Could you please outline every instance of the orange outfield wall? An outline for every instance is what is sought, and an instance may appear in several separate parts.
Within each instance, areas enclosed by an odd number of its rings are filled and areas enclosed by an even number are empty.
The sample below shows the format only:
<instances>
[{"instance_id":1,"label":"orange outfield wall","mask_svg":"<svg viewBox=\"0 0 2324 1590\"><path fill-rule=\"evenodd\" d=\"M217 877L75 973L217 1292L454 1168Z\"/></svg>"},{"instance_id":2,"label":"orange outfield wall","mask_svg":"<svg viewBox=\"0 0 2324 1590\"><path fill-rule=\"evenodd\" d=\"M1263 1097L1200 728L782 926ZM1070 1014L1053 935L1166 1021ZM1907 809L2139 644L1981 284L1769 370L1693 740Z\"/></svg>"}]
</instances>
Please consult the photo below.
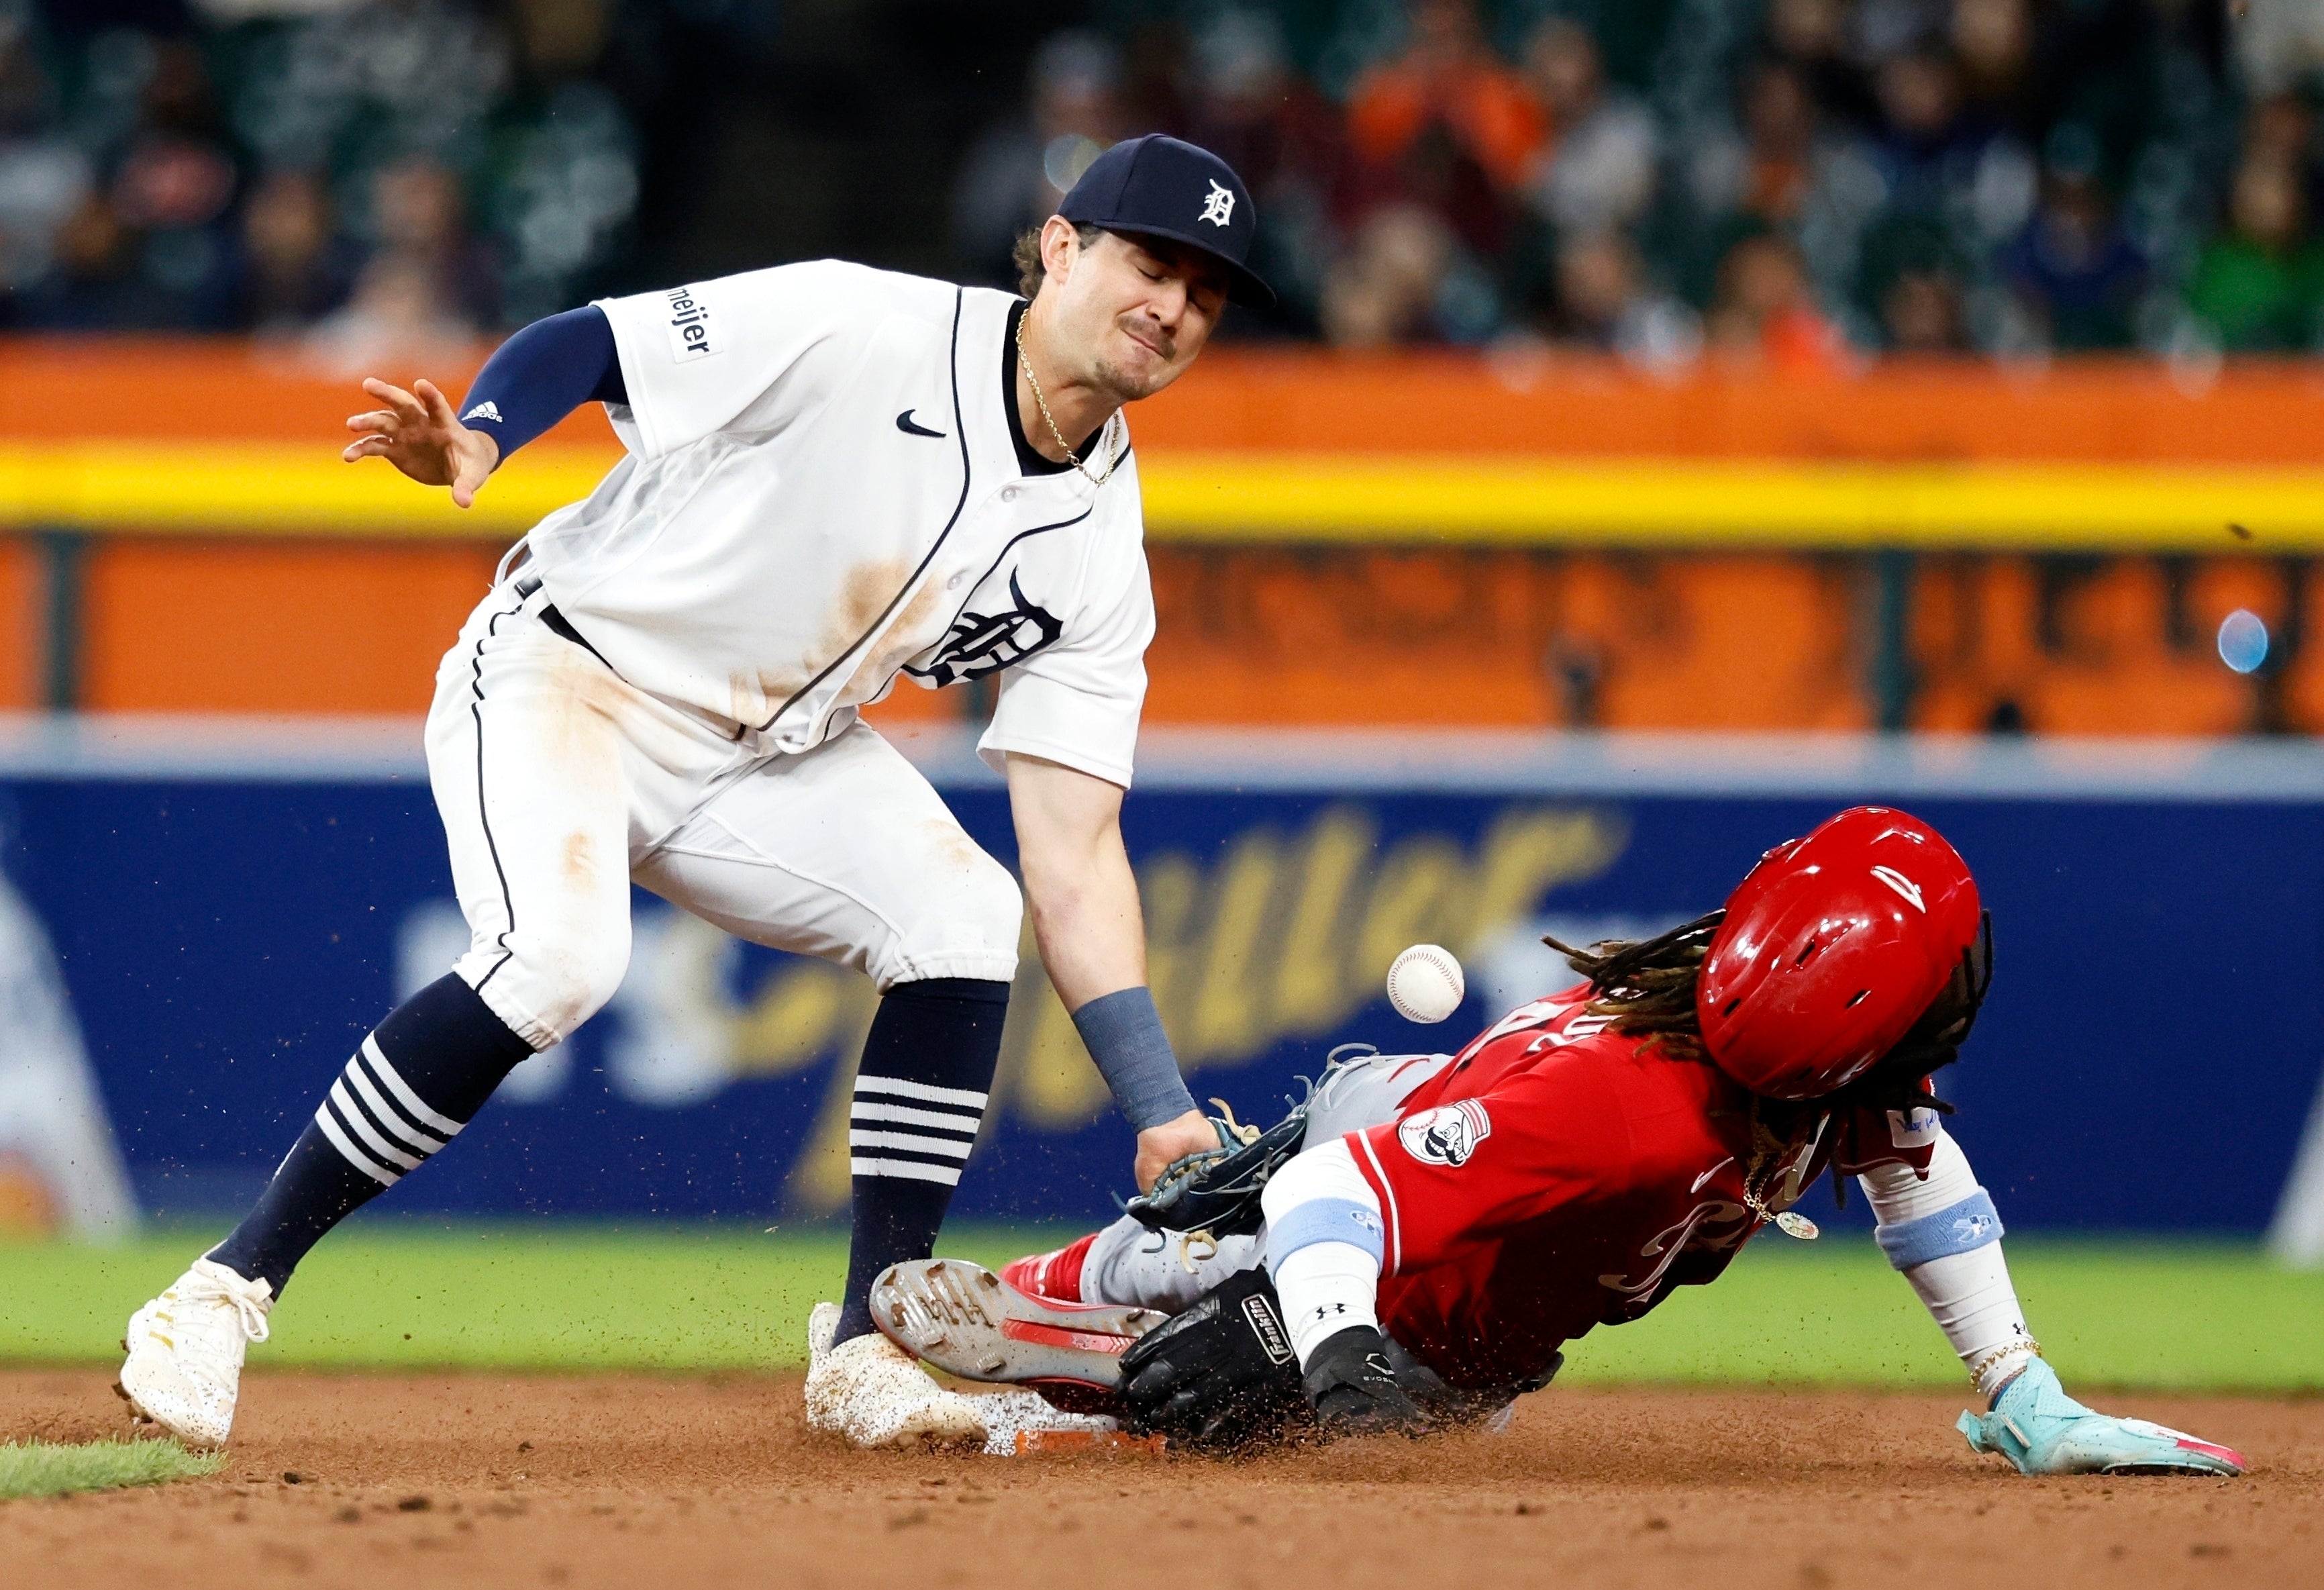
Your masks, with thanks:
<instances>
[{"instance_id":1,"label":"orange outfield wall","mask_svg":"<svg viewBox=\"0 0 2324 1590\"><path fill-rule=\"evenodd\" d=\"M1172 389L1130 411L1141 448L1873 460L2316 464L2324 433L2324 361L2240 361L2200 382L2147 359L2093 359L2020 371L1974 360L1890 361L1858 376L1804 380L1762 371L1708 367L1678 382L1656 381L1607 359L1561 357L1513 359L1425 353L1378 355L1250 351L1221 347ZM0 341L0 440L81 438L337 441L346 414L366 405L355 377L318 373L282 354L227 340L20 338ZM533 445L612 447L611 432L593 405ZM453 367L380 372L399 383L427 374L456 394L479 362L474 356Z\"/></svg>"},{"instance_id":2,"label":"orange outfield wall","mask_svg":"<svg viewBox=\"0 0 2324 1590\"><path fill-rule=\"evenodd\" d=\"M1867 724L1861 566L1844 559L1741 552L1713 557L1466 550L1159 546L1152 550L1161 630L1149 659L1155 721L1548 724L1590 719L1615 726L1852 727ZM1969 362L1886 365L1857 378L1803 381L1726 369L1665 384L1600 360L1510 361L1427 353L1359 357L1218 348L1173 390L1131 411L1140 450L1360 453L2310 466L2324 435L2324 365L2236 365L2200 388L2148 362L2105 361L2015 374ZM93 540L84 563L83 700L106 709L414 713L425 707L435 664L486 582L500 542L143 537L131 533ZM1914 722L1973 728L2005 698L2038 726L2222 732L2252 719L2251 690L2184 642L2164 643L2152 566L2140 562L2074 594L2039 645L2027 561L2004 558L1937 568L1923 578L1912 642L1923 685ZM300 368L274 353L226 342L0 340L0 444L82 439L342 444L345 415L365 404L354 379ZM38 690L42 586L23 541L0 536L0 705L30 705ZM592 405L533 445L613 458L611 430ZM899 689L881 716L927 716L967 710L963 693ZM2324 712L2310 647L2293 689L2303 722ZM429 373L456 394L475 359ZM2252 581L2228 572L2200 580L2206 594Z\"/></svg>"},{"instance_id":3,"label":"orange outfield wall","mask_svg":"<svg viewBox=\"0 0 2324 1590\"><path fill-rule=\"evenodd\" d=\"M38 697L39 644L45 617L39 609L42 594L30 547L16 539L0 539L0 709L19 708L31 705Z\"/></svg>"},{"instance_id":4,"label":"orange outfield wall","mask_svg":"<svg viewBox=\"0 0 2324 1590\"><path fill-rule=\"evenodd\" d=\"M1843 729L1870 726L1861 569L1844 559L1738 555L1640 557L1441 550L1413 551L1157 548L1151 551L1159 625L1149 656L1148 720L1162 723ZM495 553L488 547L119 539L96 544L86 565L85 704L111 710L418 713L426 707L437 663L485 586ZM1925 565L1910 641L1919 687L1913 726L1973 731L2008 700L2033 727L2061 732L2227 734L2263 725L2259 681L2227 674L2211 653L2209 636L2230 606L2249 606L2279 628L2288 593L2271 566L2236 558L2199 562L2189 582L2186 635L2172 644L2163 578L2151 559L2098 564L2056 600L2044 642L2037 570L2024 559L1964 559ZM0 542L0 707L35 702L35 581L21 543ZM2324 647L2307 646L2282 680L2288 726L2324 729ZM887 722L968 714L971 692L901 687L872 716ZM2305 578L2308 612L2324 612L2324 570Z\"/></svg>"},{"instance_id":5,"label":"orange outfield wall","mask_svg":"<svg viewBox=\"0 0 2324 1590\"><path fill-rule=\"evenodd\" d=\"M97 710L403 713L425 709L438 661L490 581L497 552L467 545L405 547L382 557L378 550L306 544L212 543L127 540L98 547L85 572L83 705Z\"/></svg>"},{"instance_id":6,"label":"orange outfield wall","mask_svg":"<svg viewBox=\"0 0 2324 1590\"><path fill-rule=\"evenodd\" d=\"M325 448L344 444L347 415L375 405L362 393L358 377L322 371L279 349L227 339L0 337L0 441L132 438L232 441L311 439ZM590 404L544 438L540 445L616 445L599 409ZM483 360L481 349L451 366L378 372L401 384L425 374L457 395Z\"/></svg>"},{"instance_id":7,"label":"orange outfield wall","mask_svg":"<svg viewBox=\"0 0 2324 1590\"><path fill-rule=\"evenodd\" d=\"M1795 379L1764 371L1707 370L1676 382L1656 381L1605 360L1547 359L1526 364L1447 355L1233 354L1212 356L1172 390L1133 411L1134 432L1141 447L1814 460L2316 464L2324 434L2324 362L2273 361L2230 366L2207 384L2184 384L2153 361L2104 358L2015 373L1979 360L1893 361L1855 378Z\"/></svg>"}]
</instances>

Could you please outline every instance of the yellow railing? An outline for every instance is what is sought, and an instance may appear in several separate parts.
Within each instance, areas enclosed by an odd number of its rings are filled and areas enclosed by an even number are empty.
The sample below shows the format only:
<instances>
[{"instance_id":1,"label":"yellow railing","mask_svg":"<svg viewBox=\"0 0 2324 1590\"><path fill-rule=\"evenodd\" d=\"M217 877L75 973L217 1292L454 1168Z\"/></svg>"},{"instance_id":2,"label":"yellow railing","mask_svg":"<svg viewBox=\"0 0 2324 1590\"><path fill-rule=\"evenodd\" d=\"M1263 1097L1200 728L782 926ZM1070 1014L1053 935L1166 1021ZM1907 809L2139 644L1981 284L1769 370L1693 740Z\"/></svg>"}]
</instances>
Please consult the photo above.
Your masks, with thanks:
<instances>
[{"instance_id":1,"label":"yellow railing","mask_svg":"<svg viewBox=\"0 0 2324 1590\"><path fill-rule=\"evenodd\" d=\"M2324 469L2238 466L1969 463L1952 465L1721 460L1287 454L1159 449L1139 458L1148 529L1155 540L1191 542L1318 541L2024 550L2308 551L2324 548ZM515 458L467 513L376 462L347 467L325 445L244 441L0 442L0 526L52 525L100 532L286 534L420 539L514 536L553 509L584 496L619 454L590 448L540 448Z\"/></svg>"}]
</instances>

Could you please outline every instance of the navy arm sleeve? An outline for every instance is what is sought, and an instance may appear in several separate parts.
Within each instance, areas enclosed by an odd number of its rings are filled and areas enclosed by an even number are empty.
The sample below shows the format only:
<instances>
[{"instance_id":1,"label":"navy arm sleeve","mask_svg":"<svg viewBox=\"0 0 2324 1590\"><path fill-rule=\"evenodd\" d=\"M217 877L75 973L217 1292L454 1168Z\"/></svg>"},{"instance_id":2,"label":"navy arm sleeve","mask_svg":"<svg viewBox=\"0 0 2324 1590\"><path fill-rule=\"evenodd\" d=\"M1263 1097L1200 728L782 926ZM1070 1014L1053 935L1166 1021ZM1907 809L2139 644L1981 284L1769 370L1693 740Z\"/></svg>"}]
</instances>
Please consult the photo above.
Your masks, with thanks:
<instances>
[{"instance_id":1,"label":"navy arm sleeve","mask_svg":"<svg viewBox=\"0 0 2324 1590\"><path fill-rule=\"evenodd\" d=\"M549 429L585 402L628 402L611 324L601 309L586 306L532 322L513 335L493 354L464 398L460 422L495 439L502 460Z\"/></svg>"}]
</instances>

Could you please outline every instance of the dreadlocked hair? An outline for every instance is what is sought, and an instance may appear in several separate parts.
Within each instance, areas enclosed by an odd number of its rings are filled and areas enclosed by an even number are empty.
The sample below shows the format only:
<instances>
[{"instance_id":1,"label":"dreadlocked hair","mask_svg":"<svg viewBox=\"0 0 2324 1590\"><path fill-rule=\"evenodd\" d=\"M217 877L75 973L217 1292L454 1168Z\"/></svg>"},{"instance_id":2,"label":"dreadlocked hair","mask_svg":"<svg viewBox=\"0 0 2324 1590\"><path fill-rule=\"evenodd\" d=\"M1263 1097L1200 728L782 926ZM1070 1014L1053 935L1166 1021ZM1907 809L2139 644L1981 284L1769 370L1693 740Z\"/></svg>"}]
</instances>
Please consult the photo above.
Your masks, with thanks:
<instances>
[{"instance_id":1,"label":"dreadlocked hair","mask_svg":"<svg viewBox=\"0 0 2324 1590\"><path fill-rule=\"evenodd\" d=\"M1720 909L1646 940L1604 940L1582 950L1545 935L1542 942L1565 957L1571 968L1591 981L1590 1013L1609 1017L1610 1031L1646 1036L1649 1047L1659 1045L1675 1058L1707 1061L1696 1003L1696 987L1711 938L1726 914Z\"/></svg>"},{"instance_id":2,"label":"dreadlocked hair","mask_svg":"<svg viewBox=\"0 0 2324 1590\"><path fill-rule=\"evenodd\" d=\"M1674 1055L1707 1060L1695 1001L1696 985L1710 943L1725 913L1720 910L1643 941L1606 940L1580 950L1546 935L1542 940L1591 982L1590 1012L1611 1017L1610 1031L1654 1036ZM1990 913L1983 915L1978 938L1963 955L1945 985L1904 1035L1873 1066L1838 1091L1797 1104L1811 1112L1855 1107L1905 1111L1923 1108L1951 1115L1956 1106L1926 1090L1928 1077L1958 1059L1991 984L1993 954Z\"/></svg>"}]
</instances>

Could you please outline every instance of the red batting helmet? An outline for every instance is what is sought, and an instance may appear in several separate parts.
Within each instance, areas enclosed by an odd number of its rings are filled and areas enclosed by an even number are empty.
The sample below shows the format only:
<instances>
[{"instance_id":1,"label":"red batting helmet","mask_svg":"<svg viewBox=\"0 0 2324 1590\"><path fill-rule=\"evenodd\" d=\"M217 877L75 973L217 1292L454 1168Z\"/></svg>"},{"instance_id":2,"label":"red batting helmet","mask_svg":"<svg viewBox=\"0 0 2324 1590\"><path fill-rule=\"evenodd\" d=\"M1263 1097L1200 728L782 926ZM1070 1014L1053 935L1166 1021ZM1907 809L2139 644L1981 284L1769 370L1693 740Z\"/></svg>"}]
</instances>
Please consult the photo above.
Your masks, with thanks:
<instances>
[{"instance_id":1,"label":"red batting helmet","mask_svg":"<svg viewBox=\"0 0 2324 1590\"><path fill-rule=\"evenodd\" d=\"M1897 1045L1948 985L1979 938L1982 914L1975 882L1959 854L1928 825L1899 810L1861 806L1840 813L1809 834L1769 851L1731 895L1700 974L1696 1003L1705 1046L1715 1065L1753 1092L1775 1098L1806 1099L1831 1093L1857 1078Z\"/></svg>"}]
</instances>

